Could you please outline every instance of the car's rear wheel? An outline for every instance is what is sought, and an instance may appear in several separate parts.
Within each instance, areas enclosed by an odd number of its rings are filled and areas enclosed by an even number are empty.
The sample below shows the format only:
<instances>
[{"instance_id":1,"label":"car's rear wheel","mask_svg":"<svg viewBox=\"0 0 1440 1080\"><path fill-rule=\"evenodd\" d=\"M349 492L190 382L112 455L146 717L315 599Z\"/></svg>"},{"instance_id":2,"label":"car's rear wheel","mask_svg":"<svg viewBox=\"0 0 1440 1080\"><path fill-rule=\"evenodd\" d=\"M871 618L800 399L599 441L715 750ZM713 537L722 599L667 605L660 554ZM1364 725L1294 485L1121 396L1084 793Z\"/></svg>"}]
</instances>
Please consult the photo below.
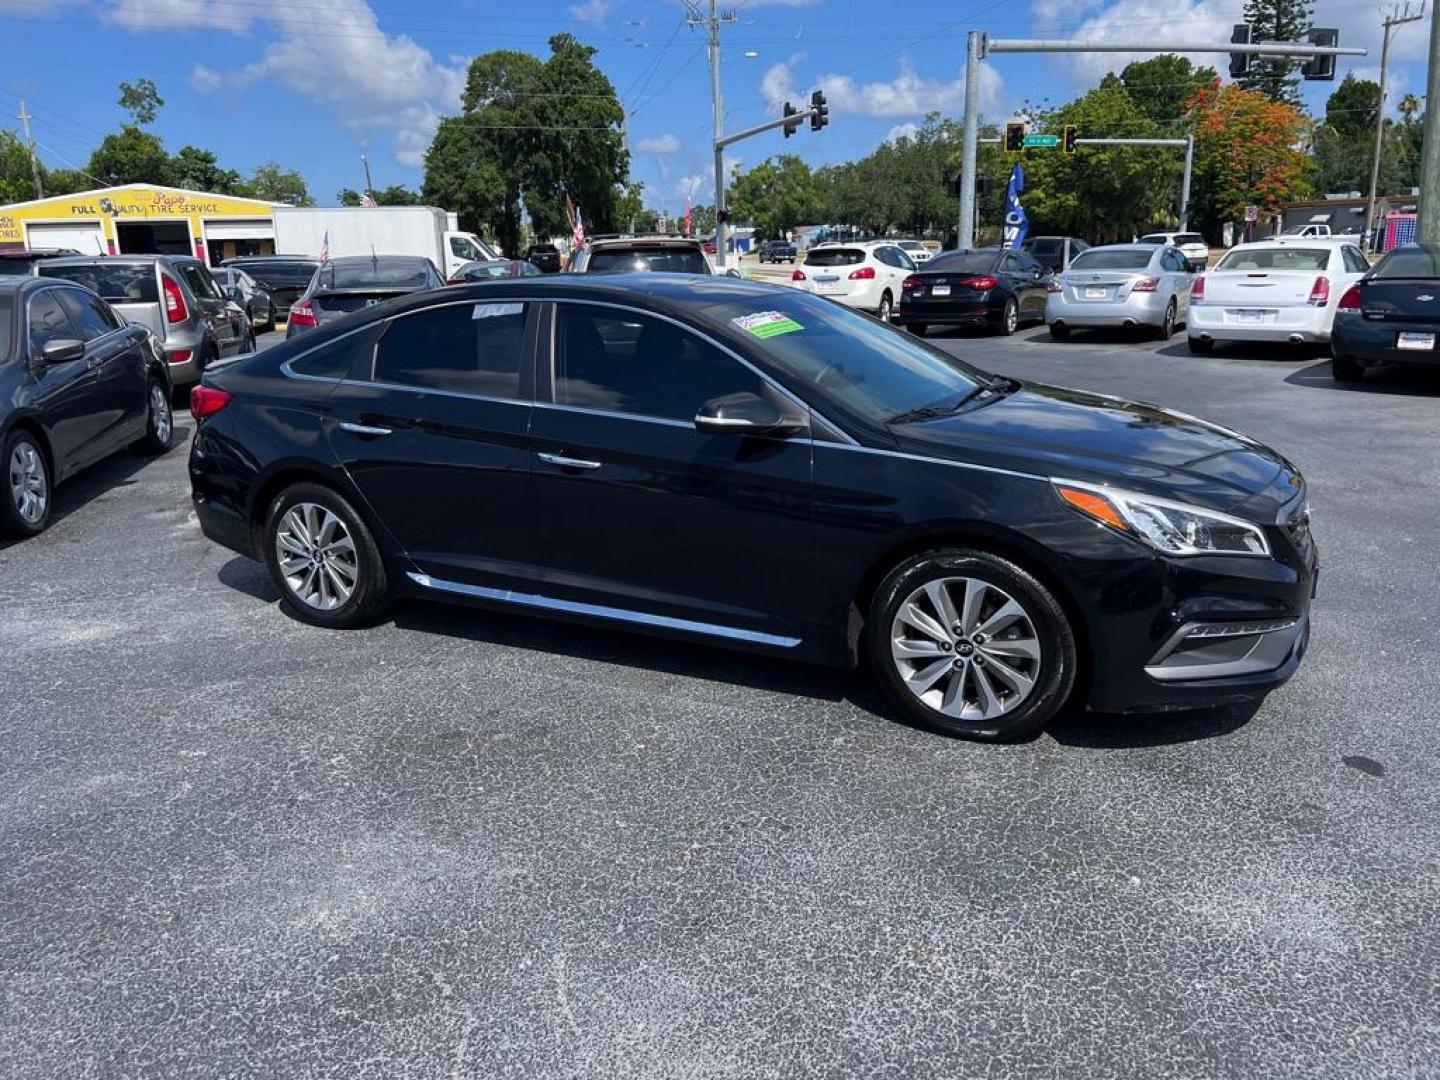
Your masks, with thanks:
<instances>
[{"instance_id":1,"label":"car's rear wheel","mask_svg":"<svg viewBox=\"0 0 1440 1080\"><path fill-rule=\"evenodd\" d=\"M1006 300L999 327L999 332L1005 336L1013 335L1018 328L1019 318L1018 305L1013 297Z\"/></svg>"},{"instance_id":2,"label":"car's rear wheel","mask_svg":"<svg viewBox=\"0 0 1440 1080\"><path fill-rule=\"evenodd\" d=\"M1050 323L1049 330L1051 338L1059 343L1070 339L1071 331L1069 326L1061 322Z\"/></svg>"},{"instance_id":3,"label":"car's rear wheel","mask_svg":"<svg viewBox=\"0 0 1440 1080\"><path fill-rule=\"evenodd\" d=\"M262 332L268 333L276 331L277 325L277 320L276 311L273 302L267 304L267 318L262 328Z\"/></svg>"},{"instance_id":4,"label":"car's rear wheel","mask_svg":"<svg viewBox=\"0 0 1440 1080\"><path fill-rule=\"evenodd\" d=\"M0 536L26 537L41 533L49 524L52 508L52 480L48 461L36 438L25 430L14 430L4 441L0 455L5 483L0 506Z\"/></svg>"},{"instance_id":5,"label":"car's rear wheel","mask_svg":"<svg viewBox=\"0 0 1440 1080\"><path fill-rule=\"evenodd\" d=\"M386 575L383 560L368 528L348 502L333 489L309 482L296 484L282 491L272 502L266 517L264 553L266 562L287 611L302 621L329 628L348 628L361 625L375 616L388 602Z\"/></svg>"},{"instance_id":6,"label":"car's rear wheel","mask_svg":"<svg viewBox=\"0 0 1440 1080\"><path fill-rule=\"evenodd\" d=\"M890 572L875 593L868 614L867 641L872 667L894 701L909 719L936 730L983 741L1003 741L1026 737L1042 729L1068 698L1076 677L1077 651L1073 632L1061 604L1037 578L1010 560L984 550L945 548L914 555Z\"/></svg>"},{"instance_id":7,"label":"car's rear wheel","mask_svg":"<svg viewBox=\"0 0 1440 1080\"><path fill-rule=\"evenodd\" d=\"M1356 363L1354 359L1343 354L1334 354L1331 363L1332 377L1338 382L1355 382L1363 379L1363 369Z\"/></svg>"},{"instance_id":8,"label":"car's rear wheel","mask_svg":"<svg viewBox=\"0 0 1440 1080\"><path fill-rule=\"evenodd\" d=\"M1159 340L1168 341L1174 334L1177 315L1177 302L1172 298L1167 306L1161 323L1157 329L1156 334Z\"/></svg>"},{"instance_id":9,"label":"car's rear wheel","mask_svg":"<svg viewBox=\"0 0 1440 1080\"><path fill-rule=\"evenodd\" d=\"M149 454L161 454L171 449L174 433L172 405L164 384L158 377L151 377L147 389L147 423L146 434L134 444L134 451Z\"/></svg>"},{"instance_id":10,"label":"car's rear wheel","mask_svg":"<svg viewBox=\"0 0 1440 1080\"><path fill-rule=\"evenodd\" d=\"M876 313L878 320L889 323L893 308L893 301L890 293L887 291L882 294L879 306Z\"/></svg>"},{"instance_id":11,"label":"car's rear wheel","mask_svg":"<svg viewBox=\"0 0 1440 1080\"><path fill-rule=\"evenodd\" d=\"M1213 339L1190 336L1187 340L1188 347L1190 352L1196 354L1208 354L1212 352L1215 344Z\"/></svg>"}]
</instances>

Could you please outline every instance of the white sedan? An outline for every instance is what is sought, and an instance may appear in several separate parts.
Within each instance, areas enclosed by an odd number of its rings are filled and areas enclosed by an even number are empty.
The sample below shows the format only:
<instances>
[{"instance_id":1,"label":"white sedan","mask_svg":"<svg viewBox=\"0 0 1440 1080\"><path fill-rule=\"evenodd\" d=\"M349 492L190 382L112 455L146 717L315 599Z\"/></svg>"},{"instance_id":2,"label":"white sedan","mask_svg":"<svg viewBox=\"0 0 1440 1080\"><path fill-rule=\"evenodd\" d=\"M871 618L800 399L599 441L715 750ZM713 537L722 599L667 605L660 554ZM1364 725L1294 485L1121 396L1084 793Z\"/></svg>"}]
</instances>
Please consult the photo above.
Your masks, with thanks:
<instances>
[{"instance_id":1,"label":"white sedan","mask_svg":"<svg viewBox=\"0 0 1440 1080\"><path fill-rule=\"evenodd\" d=\"M822 245L808 250L803 263L792 272L791 280L794 287L834 300L847 306L873 314L885 321L889 321L901 296L903 282L916 268L916 264L904 250L890 242L869 241L853 244Z\"/></svg>"},{"instance_id":2,"label":"white sedan","mask_svg":"<svg viewBox=\"0 0 1440 1080\"><path fill-rule=\"evenodd\" d=\"M1354 239L1298 237L1275 239L1238 245L1230 250L1213 269L1196 279L1192 288L1187 341L1192 352L1209 352L1217 342L1235 341L1328 344L1340 298L1370 267Z\"/></svg>"}]
</instances>

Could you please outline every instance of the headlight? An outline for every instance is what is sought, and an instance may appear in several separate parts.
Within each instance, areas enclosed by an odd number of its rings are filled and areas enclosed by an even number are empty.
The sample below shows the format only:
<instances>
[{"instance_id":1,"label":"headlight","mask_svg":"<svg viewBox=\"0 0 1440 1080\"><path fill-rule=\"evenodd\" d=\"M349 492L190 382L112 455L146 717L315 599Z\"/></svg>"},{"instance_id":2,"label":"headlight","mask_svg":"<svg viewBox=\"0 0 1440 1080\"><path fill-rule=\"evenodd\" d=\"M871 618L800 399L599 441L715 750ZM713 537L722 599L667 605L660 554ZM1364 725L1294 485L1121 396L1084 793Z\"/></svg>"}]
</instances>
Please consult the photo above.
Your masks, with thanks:
<instances>
[{"instance_id":1,"label":"headlight","mask_svg":"<svg viewBox=\"0 0 1440 1080\"><path fill-rule=\"evenodd\" d=\"M1260 527L1248 521L1210 510L1130 492L1054 479L1055 490L1067 505L1093 519L1145 542L1165 554L1181 556L1212 554L1268 557L1271 553L1267 537Z\"/></svg>"}]
</instances>

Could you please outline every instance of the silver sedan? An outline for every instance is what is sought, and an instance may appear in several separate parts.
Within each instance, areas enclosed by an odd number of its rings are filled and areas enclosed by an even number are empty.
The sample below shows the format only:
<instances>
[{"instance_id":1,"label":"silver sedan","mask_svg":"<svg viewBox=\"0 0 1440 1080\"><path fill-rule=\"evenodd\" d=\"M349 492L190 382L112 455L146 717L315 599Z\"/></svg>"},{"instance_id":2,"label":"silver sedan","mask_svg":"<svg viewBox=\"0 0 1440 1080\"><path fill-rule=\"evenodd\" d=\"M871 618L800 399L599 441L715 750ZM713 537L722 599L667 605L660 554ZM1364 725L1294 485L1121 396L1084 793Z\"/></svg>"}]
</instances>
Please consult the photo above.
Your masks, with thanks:
<instances>
[{"instance_id":1,"label":"silver sedan","mask_svg":"<svg viewBox=\"0 0 1440 1080\"><path fill-rule=\"evenodd\" d=\"M1168 339L1187 317L1191 284L1195 276L1185 255L1175 247L1144 244L1096 246L1076 256L1067 270L1049 285L1045 317L1054 340L1066 340L1073 328L1148 327L1161 339Z\"/></svg>"}]
</instances>

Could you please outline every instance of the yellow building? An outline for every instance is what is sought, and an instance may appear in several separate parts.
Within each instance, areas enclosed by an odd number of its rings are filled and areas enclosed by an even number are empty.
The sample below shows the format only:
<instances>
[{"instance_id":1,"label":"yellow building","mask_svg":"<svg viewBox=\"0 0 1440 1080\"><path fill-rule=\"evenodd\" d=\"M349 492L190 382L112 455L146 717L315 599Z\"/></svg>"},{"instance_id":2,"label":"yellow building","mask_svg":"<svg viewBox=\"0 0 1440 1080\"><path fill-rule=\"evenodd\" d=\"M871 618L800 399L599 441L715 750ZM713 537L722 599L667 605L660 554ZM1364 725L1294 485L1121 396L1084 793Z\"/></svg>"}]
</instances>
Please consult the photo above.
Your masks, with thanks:
<instances>
[{"instance_id":1,"label":"yellow building","mask_svg":"<svg viewBox=\"0 0 1440 1080\"><path fill-rule=\"evenodd\" d=\"M274 253L273 208L280 203L145 184L132 184L0 206L0 250L49 247L72 248L84 254L192 254L214 266L235 255Z\"/></svg>"}]
</instances>

